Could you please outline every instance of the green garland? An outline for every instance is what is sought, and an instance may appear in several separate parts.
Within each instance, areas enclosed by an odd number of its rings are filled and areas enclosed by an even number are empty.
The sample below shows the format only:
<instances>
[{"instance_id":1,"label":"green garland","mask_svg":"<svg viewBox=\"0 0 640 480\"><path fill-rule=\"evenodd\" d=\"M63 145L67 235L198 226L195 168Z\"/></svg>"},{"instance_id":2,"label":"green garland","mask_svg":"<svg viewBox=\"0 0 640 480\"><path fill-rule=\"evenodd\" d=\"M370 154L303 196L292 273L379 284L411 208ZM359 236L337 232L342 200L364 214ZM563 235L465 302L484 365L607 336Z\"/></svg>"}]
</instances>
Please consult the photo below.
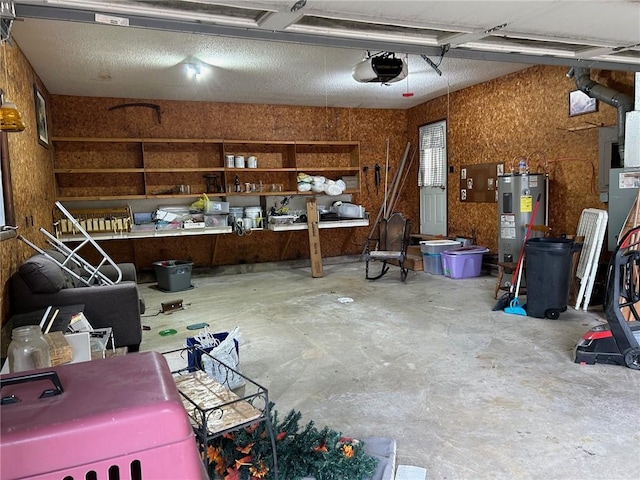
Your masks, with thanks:
<instances>
[{"instance_id":1,"label":"green garland","mask_svg":"<svg viewBox=\"0 0 640 480\"><path fill-rule=\"evenodd\" d=\"M318 431L312 420L300 431L299 424L302 414L293 410L280 422L277 411L271 408L271 420L276 439L279 476L280 480L299 480L305 477L314 477L318 480L369 480L375 472L378 460L365 452L363 442L344 436L326 427ZM261 422L231 433L227 433L211 441L206 450L209 477L214 478L219 477L225 480L275 480L271 444L265 422Z\"/></svg>"}]
</instances>

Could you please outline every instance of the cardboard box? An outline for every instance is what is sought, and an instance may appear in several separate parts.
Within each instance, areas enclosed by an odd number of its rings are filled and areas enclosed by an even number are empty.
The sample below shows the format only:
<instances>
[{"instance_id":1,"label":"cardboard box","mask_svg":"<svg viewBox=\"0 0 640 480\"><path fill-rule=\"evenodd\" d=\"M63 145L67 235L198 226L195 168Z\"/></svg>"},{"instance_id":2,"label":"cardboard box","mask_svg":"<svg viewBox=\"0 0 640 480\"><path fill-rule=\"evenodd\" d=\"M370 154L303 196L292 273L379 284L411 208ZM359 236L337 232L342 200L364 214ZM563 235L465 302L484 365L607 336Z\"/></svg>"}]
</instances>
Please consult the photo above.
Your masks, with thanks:
<instances>
[{"instance_id":1,"label":"cardboard box","mask_svg":"<svg viewBox=\"0 0 640 480\"><path fill-rule=\"evenodd\" d=\"M405 267L409 269L415 271L423 271L423 264L422 255L418 256L419 255L411 255L407 254L405 261ZM398 262L395 260L391 260L387 263L398 266Z\"/></svg>"},{"instance_id":2,"label":"cardboard box","mask_svg":"<svg viewBox=\"0 0 640 480\"><path fill-rule=\"evenodd\" d=\"M411 256L407 255L407 257L405 261L405 266L409 269L415 271L422 271L423 269L423 262L422 255L418 256L411 255Z\"/></svg>"},{"instance_id":3,"label":"cardboard box","mask_svg":"<svg viewBox=\"0 0 640 480\"><path fill-rule=\"evenodd\" d=\"M62 332L58 331L54 332L51 332L44 335L46 340L49 345L51 364L52 367L71 362L73 358L73 351L69 343Z\"/></svg>"}]
</instances>

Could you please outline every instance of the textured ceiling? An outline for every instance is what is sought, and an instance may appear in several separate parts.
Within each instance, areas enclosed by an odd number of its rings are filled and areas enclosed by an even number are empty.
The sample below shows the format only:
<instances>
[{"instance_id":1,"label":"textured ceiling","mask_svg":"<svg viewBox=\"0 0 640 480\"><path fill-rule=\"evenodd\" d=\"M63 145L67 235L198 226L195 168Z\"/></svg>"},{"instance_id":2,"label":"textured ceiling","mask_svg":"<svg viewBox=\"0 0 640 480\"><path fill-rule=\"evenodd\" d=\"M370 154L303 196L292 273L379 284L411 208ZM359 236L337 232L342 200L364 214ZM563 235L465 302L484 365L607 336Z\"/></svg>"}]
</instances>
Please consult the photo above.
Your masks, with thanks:
<instances>
[{"instance_id":1,"label":"textured ceiling","mask_svg":"<svg viewBox=\"0 0 640 480\"><path fill-rule=\"evenodd\" d=\"M50 92L56 94L131 98L375 108L408 108L446 93L517 71L537 63L616 67L640 70L640 4L635 1L513 1L509 2L359 1L309 1L295 13L291 11L294 1L230 2L75 2L71 10L51 1L17 2L12 35ZM370 49L372 53L382 50L393 51L409 61L409 78L389 85L358 83L351 77L351 69ZM95 22L98 9L130 25L116 26ZM202 62L205 67L198 81L186 76L186 63ZM419 55L423 53L437 65L444 47L448 50L439 65L441 76Z\"/></svg>"},{"instance_id":2,"label":"textured ceiling","mask_svg":"<svg viewBox=\"0 0 640 480\"><path fill-rule=\"evenodd\" d=\"M357 50L210 36L54 21L29 19L14 26L14 37L51 93L72 95L224 102L289 104L293 105L392 108L407 108L447 92L447 86L457 89L503 75L525 67L520 64L487 62L445 58L440 67L443 72L442 78L418 56L411 56L407 80L388 85L356 82L351 75L351 68L363 58L364 51ZM185 64L197 60L207 64L201 79L196 81L187 76ZM413 97L402 97L407 91L415 93Z\"/></svg>"}]
</instances>

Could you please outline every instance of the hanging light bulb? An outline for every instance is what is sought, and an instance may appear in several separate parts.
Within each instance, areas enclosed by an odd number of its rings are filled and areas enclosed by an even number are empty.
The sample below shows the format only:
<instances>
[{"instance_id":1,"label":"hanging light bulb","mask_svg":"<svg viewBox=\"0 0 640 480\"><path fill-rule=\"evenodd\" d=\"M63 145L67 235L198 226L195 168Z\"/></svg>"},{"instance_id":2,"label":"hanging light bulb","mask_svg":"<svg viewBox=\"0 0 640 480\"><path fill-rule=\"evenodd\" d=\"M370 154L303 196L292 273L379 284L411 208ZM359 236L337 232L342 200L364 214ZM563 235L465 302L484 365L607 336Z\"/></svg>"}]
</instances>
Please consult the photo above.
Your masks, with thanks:
<instances>
[{"instance_id":1,"label":"hanging light bulb","mask_svg":"<svg viewBox=\"0 0 640 480\"><path fill-rule=\"evenodd\" d=\"M0 131L15 132L20 132L25 129L25 125L15 104L5 98L2 91L0 102ZM3 49L3 59L5 74L5 85L8 85L8 76L6 62L6 47L5 45L6 41L2 41Z\"/></svg>"},{"instance_id":2,"label":"hanging light bulb","mask_svg":"<svg viewBox=\"0 0 640 480\"><path fill-rule=\"evenodd\" d=\"M22 132L26 127L15 104L9 101L3 101L0 107L0 131L13 132Z\"/></svg>"},{"instance_id":3,"label":"hanging light bulb","mask_svg":"<svg viewBox=\"0 0 640 480\"><path fill-rule=\"evenodd\" d=\"M186 66L187 75L191 78L198 80L200 79L202 74L203 74L202 67L203 66L199 63L187 63Z\"/></svg>"}]
</instances>

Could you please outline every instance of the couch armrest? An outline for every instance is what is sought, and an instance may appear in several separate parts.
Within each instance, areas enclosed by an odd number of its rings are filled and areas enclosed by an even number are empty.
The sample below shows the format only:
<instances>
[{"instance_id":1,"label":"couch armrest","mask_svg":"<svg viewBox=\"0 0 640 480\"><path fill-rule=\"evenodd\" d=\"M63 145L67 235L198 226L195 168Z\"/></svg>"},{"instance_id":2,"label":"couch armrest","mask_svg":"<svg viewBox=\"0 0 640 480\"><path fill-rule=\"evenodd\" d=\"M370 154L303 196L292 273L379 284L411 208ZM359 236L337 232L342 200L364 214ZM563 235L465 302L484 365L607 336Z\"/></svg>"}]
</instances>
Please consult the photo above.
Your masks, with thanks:
<instances>
[{"instance_id":1,"label":"couch armrest","mask_svg":"<svg viewBox=\"0 0 640 480\"><path fill-rule=\"evenodd\" d=\"M12 294L11 303L13 313L22 313L45 308L51 305L58 306L78 304L85 304L84 314L94 328L112 327L116 347L131 346L133 350L140 344L142 337L139 300L137 286L135 282L123 282L113 285L63 289L55 293L41 294L31 293L18 274L14 274L11 279L12 283L11 288Z\"/></svg>"},{"instance_id":2,"label":"couch armrest","mask_svg":"<svg viewBox=\"0 0 640 480\"><path fill-rule=\"evenodd\" d=\"M121 270L122 276L121 281L130 281L137 282L137 274L134 263L121 263L116 266ZM107 264L100 267L99 271L110 279L114 281L117 277L115 270L112 266Z\"/></svg>"}]
</instances>

